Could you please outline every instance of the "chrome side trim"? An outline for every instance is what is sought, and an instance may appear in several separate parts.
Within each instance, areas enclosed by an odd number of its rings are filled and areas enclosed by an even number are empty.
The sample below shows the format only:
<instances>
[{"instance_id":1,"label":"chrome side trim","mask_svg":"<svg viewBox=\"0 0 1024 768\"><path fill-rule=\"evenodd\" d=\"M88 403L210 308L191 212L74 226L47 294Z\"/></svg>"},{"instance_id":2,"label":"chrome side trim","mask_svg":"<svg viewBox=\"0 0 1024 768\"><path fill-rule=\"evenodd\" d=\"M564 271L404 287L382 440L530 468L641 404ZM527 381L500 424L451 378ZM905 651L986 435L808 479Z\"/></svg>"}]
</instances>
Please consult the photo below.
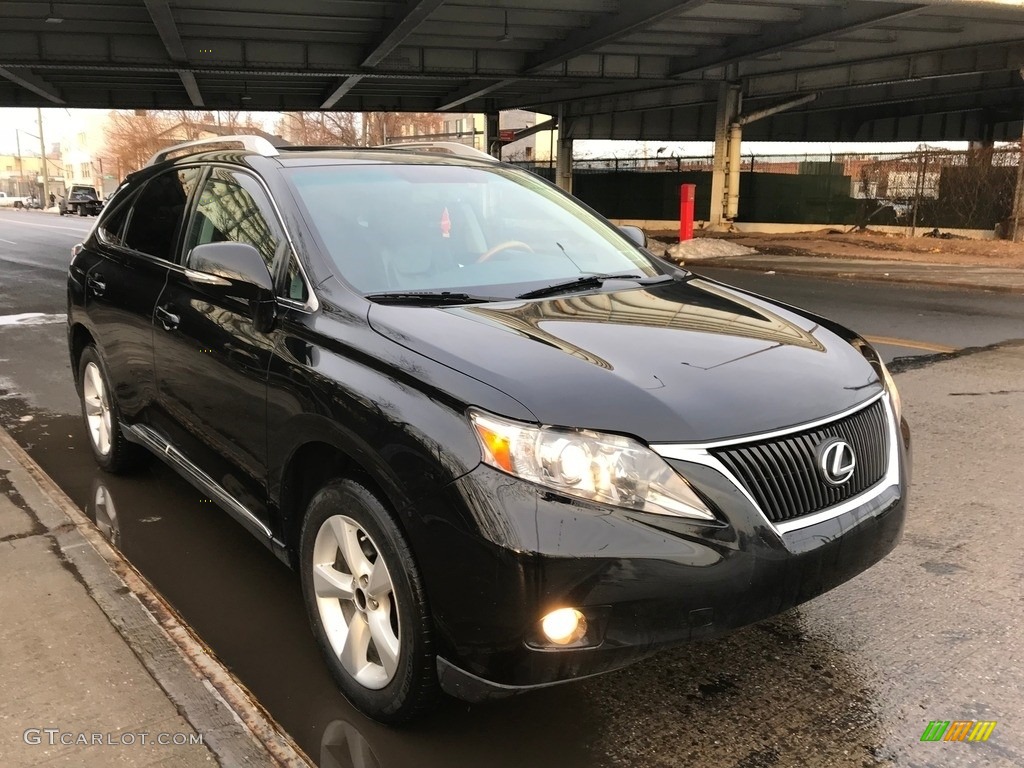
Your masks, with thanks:
<instances>
[{"instance_id":1,"label":"chrome side trim","mask_svg":"<svg viewBox=\"0 0 1024 768\"><path fill-rule=\"evenodd\" d=\"M231 285L230 281L215 275L186 268L185 275L188 280L194 283L213 286L222 286L226 287Z\"/></svg>"},{"instance_id":2,"label":"chrome side trim","mask_svg":"<svg viewBox=\"0 0 1024 768\"><path fill-rule=\"evenodd\" d=\"M253 528L271 540L272 530L261 521L246 507L157 433L146 425L123 425L127 438L143 445L182 472L188 480L201 489L211 494L221 506L247 528Z\"/></svg>"},{"instance_id":3,"label":"chrome side trim","mask_svg":"<svg viewBox=\"0 0 1024 768\"><path fill-rule=\"evenodd\" d=\"M899 445L895 419L888 394L883 392L861 406L825 420L814 422L797 428L756 436L739 441L725 441L720 443L696 444L651 445L652 449L664 457L706 466L722 474L744 497L772 529L781 534L807 527L835 518L869 502L891 487L900 485ZM819 426L841 419L876 402L879 398L883 399L888 429L888 465L884 477L873 486L860 494L839 504L809 515L780 523L773 523L742 484L708 449L745 442L754 442ZM665 448L672 449L666 453Z\"/></svg>"},{"instance_id":4,"label":"chrome side trim","mask_svg":"<svg viewBox=\"0 0 1024 768\"><path fill-rule=\"evenodd\" d=\"M729 446L763 441L815 428L840 420L869 407L881 398L887 396L884 390L869 399L840 413L810 422L769 432L740 437L700 443L656 443L650 444L651 448L660 455L666 458L681 458L681 454L688 453L693 450L707 450Z\"/></svg>"}]
</instances>

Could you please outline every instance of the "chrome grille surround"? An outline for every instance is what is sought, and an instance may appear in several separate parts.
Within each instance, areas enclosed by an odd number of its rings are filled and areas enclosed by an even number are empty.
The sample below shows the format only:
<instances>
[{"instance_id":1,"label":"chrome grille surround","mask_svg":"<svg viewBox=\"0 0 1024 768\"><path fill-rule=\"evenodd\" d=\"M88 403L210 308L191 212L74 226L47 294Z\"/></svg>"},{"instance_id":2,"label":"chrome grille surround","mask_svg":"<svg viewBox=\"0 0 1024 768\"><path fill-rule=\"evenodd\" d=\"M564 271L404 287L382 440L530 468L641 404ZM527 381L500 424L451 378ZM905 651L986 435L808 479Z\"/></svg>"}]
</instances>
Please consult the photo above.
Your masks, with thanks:
<instances>
[{"instance_id":1,"label":"chrome grille surround","mask_svg":"<svg viewBox=\"0 0 1024 768\"><path fill-rule=\"evenodd\" d=\"M651 448L664 458L704 465L714 469L727 478L760 514L768 525L781 534L816 524L841 515L869 502L891 486L898 485L900 481L899 446L896 424L888 393L882 392L866 401L843 412L824 419L762 434L703 443L651 444ZM819 510L777 522L772 520L764 508L744 484L715 453L727 448L760 444L788 436L804 434L842 421L869 409L880 400L884 409L887 443L886 466L882 478L867 488L851 497Z\"/></svg>"}]
</instances>

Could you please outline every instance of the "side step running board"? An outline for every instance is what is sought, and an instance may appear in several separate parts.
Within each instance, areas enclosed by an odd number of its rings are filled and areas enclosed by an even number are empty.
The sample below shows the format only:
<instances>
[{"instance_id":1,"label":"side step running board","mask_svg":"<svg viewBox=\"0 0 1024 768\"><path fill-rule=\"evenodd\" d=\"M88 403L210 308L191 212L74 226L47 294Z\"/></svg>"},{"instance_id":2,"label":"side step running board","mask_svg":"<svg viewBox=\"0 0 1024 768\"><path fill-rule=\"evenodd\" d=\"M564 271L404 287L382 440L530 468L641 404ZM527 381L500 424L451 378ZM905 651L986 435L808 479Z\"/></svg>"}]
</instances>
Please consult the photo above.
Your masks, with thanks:
<instances>
[{"instance_id":1,"label":"side step running board","mask_svg":"<svg viewBox=\"0 0 1024 768\"><path fill-rule=\"evenodd\" d=\"M191 462L161 436L146 425L123 425L122 429L129 440L144 446L180 472L182 476L199 490L206 493L248 530L267 539L272 540L272 531L245 506L230 494L212 478Z\"/></svg>"}]
</instances>

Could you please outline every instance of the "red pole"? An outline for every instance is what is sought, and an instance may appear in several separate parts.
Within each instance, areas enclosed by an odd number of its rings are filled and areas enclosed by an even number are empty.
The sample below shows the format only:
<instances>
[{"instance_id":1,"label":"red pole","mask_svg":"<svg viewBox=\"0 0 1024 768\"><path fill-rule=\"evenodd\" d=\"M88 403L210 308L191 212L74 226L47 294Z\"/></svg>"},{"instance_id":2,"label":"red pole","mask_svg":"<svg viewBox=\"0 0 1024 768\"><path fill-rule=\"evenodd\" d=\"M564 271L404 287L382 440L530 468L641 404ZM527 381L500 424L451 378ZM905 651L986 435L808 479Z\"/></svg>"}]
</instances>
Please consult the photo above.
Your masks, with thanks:
<instances>
[{"instance_id":1,"label":"red pole","mask_svg":"<svg viewBox=\"0 0 1024 768\"><path fill-rule=\"evenodd\" d=\"M680 189L680 221L679 238L680 242L693 239L694 205L696 184L681 184Z\"/></svg>"}]
</instances>

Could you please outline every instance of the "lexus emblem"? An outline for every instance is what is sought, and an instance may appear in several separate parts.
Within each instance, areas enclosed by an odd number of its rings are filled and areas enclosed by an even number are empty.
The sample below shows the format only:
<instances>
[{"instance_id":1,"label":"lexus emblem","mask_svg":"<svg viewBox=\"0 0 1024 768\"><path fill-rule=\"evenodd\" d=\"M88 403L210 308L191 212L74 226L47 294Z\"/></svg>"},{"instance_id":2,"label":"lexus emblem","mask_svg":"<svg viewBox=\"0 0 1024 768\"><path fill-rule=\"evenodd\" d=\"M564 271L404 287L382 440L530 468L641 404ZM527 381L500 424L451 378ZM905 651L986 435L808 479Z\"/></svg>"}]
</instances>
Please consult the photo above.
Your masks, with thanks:
<instances>
[{"instance_id":1,"label":"lexus emblem","mask_svg":"<svg viewBox=\"0 0 1024 768\"><path fill-rule=\"evenodd\" d=\"M856 457L851 445L842 439L834 438L821 444L818 448L818 463L821 474L824 480L831 485L836 486L841 485L849 480L853 476L856 465Z\"/></svg>"}]
</instances>

